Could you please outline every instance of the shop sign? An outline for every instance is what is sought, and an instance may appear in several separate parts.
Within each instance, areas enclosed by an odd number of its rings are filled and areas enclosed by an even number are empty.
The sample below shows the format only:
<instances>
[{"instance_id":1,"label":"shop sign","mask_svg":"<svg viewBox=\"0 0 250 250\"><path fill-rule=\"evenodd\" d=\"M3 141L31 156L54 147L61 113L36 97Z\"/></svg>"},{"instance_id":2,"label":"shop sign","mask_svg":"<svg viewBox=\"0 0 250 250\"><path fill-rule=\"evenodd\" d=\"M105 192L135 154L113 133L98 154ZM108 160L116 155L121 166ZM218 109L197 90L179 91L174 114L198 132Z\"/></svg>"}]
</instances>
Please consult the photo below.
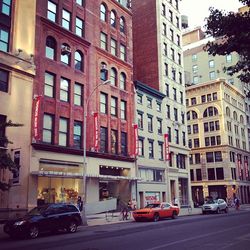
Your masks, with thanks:
<instances>
[{"instance_id":1,"label":"shop sign","mask_svg":"<svg viewBox=\"0 0 250 250\"><path fill-rule=\"evenodd\" d=\"M248 162L246 161L244 162L245 168L245 174L247 180L249 176L248 166Z\"/></svg>"},{"instance_id":2,"label":"shop sign","mask_svg":"<svg viewBox=\"0 0 250 250\"><path fill-rule=\"evenodd\" d=\"M161 201L160 200L160 196L159 192L146 192L145 195L145 201L146 205L149 204L153 203Z\"/></svg>"},{"instance_id":3,"label":"shop sign","mask_svg":"<svg viewBox=\"0 0 250 250\"><path fill-rule=\"evenodd\" d=\"M165 148L164 146L165 150L165 160L168 161L170 160L169 144L169 135L168 134L164 134L164 140Z\"/></svg>"},{"instance_id":4,"label":"shop sign","mask_svg":"<svg viewBox=\"0 0 250 250\"><path fill-rule=\"evenodd\" d=\"M42 96L36 96L34 100L34 122L33 126L34 132L34 138L35 140L39 140L40 138L38 130L39 117L40 113L41 97Z\"/></svg>"},{"instance_id":5,"label":"shop sign","mask_svg":"<svg viewBox=\"0 0 250 250\"><path fill-rule=\"evenodd\" d=\"M98 114L96 111L94 114L94 147L95 151L98 151L99 134L98 125Z\"/></svg>"},{"instance_id":6,"label":"shop sign","mask_svg":"<svg viewBox=\"0 0 250 250\"><path fill-rule=\"evenodd\" d=\"M133 124L134 132L134 146L135 144L134 149L134 154L136 157L139 153L139 147L138 132L138 126L137 124Z\"/></svg>"}]
</instances>

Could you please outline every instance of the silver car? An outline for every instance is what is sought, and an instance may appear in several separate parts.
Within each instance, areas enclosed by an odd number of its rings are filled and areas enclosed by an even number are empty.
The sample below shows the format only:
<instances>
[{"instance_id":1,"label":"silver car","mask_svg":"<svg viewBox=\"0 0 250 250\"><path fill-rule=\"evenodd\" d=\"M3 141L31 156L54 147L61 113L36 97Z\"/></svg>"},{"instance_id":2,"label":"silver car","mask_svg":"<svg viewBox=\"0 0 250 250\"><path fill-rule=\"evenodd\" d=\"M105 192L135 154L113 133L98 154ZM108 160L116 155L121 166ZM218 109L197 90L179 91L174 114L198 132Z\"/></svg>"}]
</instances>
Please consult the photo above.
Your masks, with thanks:
<instances>
[{"instance_id":1,"label":"silver car","mask_svg":"<svg viewBox=\"0 0 250 250\"><path fill-rule=\"evenodd\" d=\"M221 199L217 199L215 200L208 200L203 204L202 208L202 212L203 214L210 213L220 213L221 211L225 211L223 212L228 213L228 207L226 202L224 201L226 200Z\"/></svg>"}]
</instances>

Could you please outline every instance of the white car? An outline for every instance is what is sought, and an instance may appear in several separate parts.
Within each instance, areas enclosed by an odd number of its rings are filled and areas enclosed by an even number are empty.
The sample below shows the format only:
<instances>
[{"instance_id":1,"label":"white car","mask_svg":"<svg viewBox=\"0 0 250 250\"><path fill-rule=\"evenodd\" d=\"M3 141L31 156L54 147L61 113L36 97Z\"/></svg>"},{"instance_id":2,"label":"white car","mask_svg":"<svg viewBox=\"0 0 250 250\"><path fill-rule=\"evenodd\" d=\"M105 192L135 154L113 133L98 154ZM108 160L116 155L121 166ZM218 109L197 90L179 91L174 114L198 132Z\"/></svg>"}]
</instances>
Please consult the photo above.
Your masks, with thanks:
<instances>
[{"instance_id":1,"label":"white car","mask_svg":"<svg viewBox=\"0 0 250 250\"><path fill-rule=\"evenodd\" d=\"M204 203L202 207L202 212L203 214L210 213L220 213L221 211L225 211L223 212L228 213L228 207L226 202L224 201L226 200L221 199L217 199L215 200L209 200Z\"/></svg>"}]
</instances>

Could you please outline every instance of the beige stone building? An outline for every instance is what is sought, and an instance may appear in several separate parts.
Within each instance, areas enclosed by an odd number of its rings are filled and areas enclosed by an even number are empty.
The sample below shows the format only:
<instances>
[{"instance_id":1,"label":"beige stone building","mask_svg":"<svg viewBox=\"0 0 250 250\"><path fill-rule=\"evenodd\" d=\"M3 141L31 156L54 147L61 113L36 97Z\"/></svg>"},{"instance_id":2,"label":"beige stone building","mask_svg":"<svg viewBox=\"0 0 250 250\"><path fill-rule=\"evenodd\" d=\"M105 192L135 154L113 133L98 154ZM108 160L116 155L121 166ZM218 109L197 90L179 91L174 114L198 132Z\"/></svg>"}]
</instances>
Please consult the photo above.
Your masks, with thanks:
<instances>
[{"instance_id":1,"label":"beige stone building","mask_svg":"<svg viewBox=\"0 0 250 250\"><path fill-rule=\"evenodd\" d=\"M1 129L0 133L5 134L13 144L9 144L7 149L4 145L0 145L2 150L6 150L20 167L18 173L14 175L6 170L0 172L1 181L12 184L10 190L4 192L0 191L0 209L5 210L22 209L27 207L27 200L30 159L31 125L31 116L33 93L33 80L35 73L35 69L33 59L34 52L35 12L35 1L31 0L19 0L15 1L0 1L0 121L3 122L10 120L15 123L20 123L24 125L18 128L12 127L5 129Z\"/></svg>"},{"instance_id":2,"label":"beige stone building","mask_svg":"<svg viewBox=\"0 0 250 250\"><path fill-rule=\"evenodd\" d=\"M188 143L191 150L190 157L190 171L192 190L192 198L195 203L201 204L206 196L220 197L231 201L237 195L243 203L250 203L250 198L249 163L250 157L247 130L247 119L245 107L245 99L244 94L231 84L224 79L214 80L189 86L186 90L186 96L188 128Z\"/></svg>"}]
</instances>

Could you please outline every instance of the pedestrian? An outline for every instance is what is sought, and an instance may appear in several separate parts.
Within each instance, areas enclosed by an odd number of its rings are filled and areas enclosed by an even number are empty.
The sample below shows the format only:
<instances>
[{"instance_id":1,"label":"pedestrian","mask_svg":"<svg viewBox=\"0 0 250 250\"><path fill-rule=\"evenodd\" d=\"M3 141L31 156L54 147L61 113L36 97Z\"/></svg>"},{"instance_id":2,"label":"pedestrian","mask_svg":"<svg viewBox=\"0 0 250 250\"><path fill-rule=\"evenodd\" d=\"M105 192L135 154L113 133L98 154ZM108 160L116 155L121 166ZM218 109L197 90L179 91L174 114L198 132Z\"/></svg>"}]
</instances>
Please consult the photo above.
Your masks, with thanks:
<instances>
[{"instance_id":1,"label":"pedestrian","mask_svg":"<svg viewBox=\"0 0 250 250\"><path fill-rule=\"evenodd\" d=\"M131 211L132 209L132 203L130 199L127 204L128 211Z\"/></svg>"},{"instance_id":2,"label":"pedestrian","mask_svg":"<svg viewBox=\"0 0 250 250\"><path fill-rule=\"evenodd\" d=\"M132 202L132 210L136 210L137 208L137 203L136 199L133 199Z\"/></svg>"},{"instance_id":3,"label":"pedestrian","mask_svg":"<svg viewBox=\"0 0 250 250\"><path fill-rule=\"evenodd\" d=\"M178 206L178 199L174 197L173 204L174 202L174 206Z\"/></svg>"},{"instance_id":4,"label":"pedestrian","mask_svg":"<svg viewBox=\"0 0 250 250\"><path fill-rule=\"evenodd\" d=\"M238 198L236 196L235 201L235 206L236 210L239 210L240 204L240 202Z\"/></svg>"},{"instance_id":5,"label":"pedestrian","mask_svg":"<svg viewBox=\"0 0 250 250\"><path fill-rule=\"evenodd\" d=\"M83 210L83 202L81 198L81 196L78 196L77 202L77 206L80 212L81 211Z\"/></svg>"}]
</instances>

